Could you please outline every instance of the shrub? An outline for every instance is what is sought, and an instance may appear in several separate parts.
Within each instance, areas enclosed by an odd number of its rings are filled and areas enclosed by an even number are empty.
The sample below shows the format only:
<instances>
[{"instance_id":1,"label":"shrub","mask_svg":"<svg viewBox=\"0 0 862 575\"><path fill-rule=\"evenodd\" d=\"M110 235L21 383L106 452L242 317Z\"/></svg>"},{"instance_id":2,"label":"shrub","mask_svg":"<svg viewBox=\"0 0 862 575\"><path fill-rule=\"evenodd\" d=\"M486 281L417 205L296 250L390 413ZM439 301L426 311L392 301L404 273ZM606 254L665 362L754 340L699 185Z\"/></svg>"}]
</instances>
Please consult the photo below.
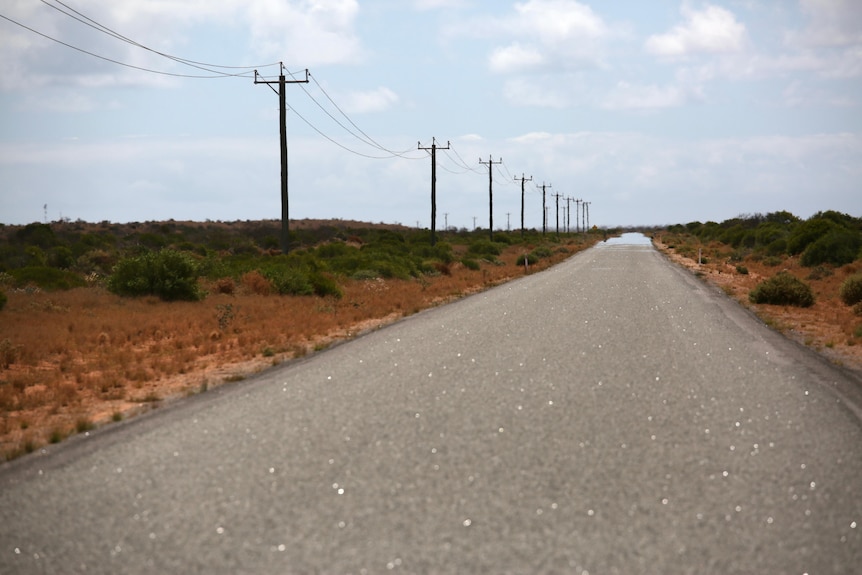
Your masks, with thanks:
<instances>
[{"instance_id":1,"label":"shrub","mask_svg":"<svg viewBox=\"0 0 862 575\"><path fill-rule=\"evenodd\" d=\"M749 271L746 266L742 265L737 265L736 268L737 273L741 274L742 275L748 275Z\"/></svg>"},{"instance_id":2,"label":"shrub","mask_svg":"<svg viewBox=\"0 0 862 575\"><path fill-rule=\"evenodd\" d=\"M185 300L194 301L201 299L201 293L197 284L197 268L195 260L187 254L173 250L166 249L158 252L146 252L140 255L121 259L114 268L107 282L108 289L114 293L124 296L133 296L154 295L165 301Z\"/></svg>"},{"instance_id":3,"label":"shrub","mask_svg":"<svg viewBox=\"0 0 862 575\"><path fill-rule=\"evenodd\" d=\"M474 271L478 271L480 269L480 265L475 259L469 258L462 258L461 263L467 268Z\"/></svg>"},{"instance_id":4,"label":"shrub","mask_svg":"<svg viewBox=\"0 0 862 575\"><path fill-rule=\"evenodd\" d=\"M270 281L276 292L282 295L314 295L314 287L305 273L299 269L291 267L283 266L276 268L272 268L264 272L266 276Z\"/></svg>"},{"instance_id":5,"label":"shrub","mask_svg":"<svg viewBox=\"0 0 862 575\"><path fill-rule=\"evenodd\" d=\"M857 256L862 243L862 235L858 232L842 228L832 230L808 245L802 254L800 262L803 266L810 267L826 263L834 264L839 266L853 262Z\"/></svg>"},{"instance_id":6,"label":"shrub","mask_svg":"<svg viewBox=\"0 0 862 575\"><path fill-rule=\"evenodd\" d=\"M3 290L0 290L0 310L2 310L5 306L8 300L7 296Z\"/></svg>"},{"instance_id":7,"label":"shrub","mask_svg":"<svg viewBox=\"0 0 862 575\"><path fill-rule=\"evenodd\" d=\"M534 265L538 263L539 259L533 252L528 254L523 254L516 260L516 265L521 266L525 266L525 261L530 265Z\"/></svg>"},{"instance_id":8,"label":"shrub","mask_svg":"<svg viewBox=\"0 0 862 575\"><path fill-rule=\"evenodd\" d=\"M380 274L375 270L363 269L359 269L354 272L351 276L352 279L361 281L364 280L374 280L379 278Z\"/></svg>"},{"instance_id":9,"label":"shrub","mask_svg":"<svg viewBox=\"0 0 862 575\"><path fill-rule=\"evenodd\" d=\"M840 287L839 294L842 301L846 304L852 306L858 303L862 302L862 274L854 274L845 280Z\"/></svg>"},{"instance_id":10,"label":"shrub","mask_svg":"<svg viewBox=\"0 0 862 575\"><path fill-rule=\"evenodd\" d=\"M488 255L497 256L502 253L502 249L500 245L489 240L483 239L474 242L469 246L468 251L469 253L479 255Z\"/></svg>"},{"instance_id":11,"label":"shrub","mask_svg":"<svg viewBox=\"0 0 862 575\"><path fill-rule=\"evenodd\" d=\"M10 271L18 286L35 285L43 289L52 290L66 290L86 285L85 281L77 274L68 271L45 267L26 267Z\"/></svg>"},{"instance_id":12,"label":"shrub","mask_svg":"<svg viewBox=\"0 0 862 575\"><path fill-rule=\"evenodd\" d=\"M269 295L272 290L272 283L258 271L254 270L244 274L241 278L241 282L248 290L257 295Z\"/></svg>"},{"instance_id":13,"label":"shrub","mask_svg":"<svg viewBox=\"0 0 862 575\"><path fill-rule=\"evenodd\" d=\"M313 293L318 296L323 297L330 296L340 300L343 296L343 292L334 279L328 275L320 273L312 273L309 279L313 289Z\"/></svg>"},{"instance_id":14,"label":"shrub","mask_svg":"<svg viewBox=\"0 0 862 575\"><path fill-rule=\"evenodd\" d=\"M532 255L538 259L551 257L552 253L550 248L546 246L541 246L532 251Z\"/></svg>"},{"instance_id":15,"label":"shrub","mask_svg":"<svg viewBox=\"0 0 862 575\"><path fill-rule=\"evenodd\" d=\"M752 303L780 305L789 305L801 307L810 307L814 302L814 295L809 285L787 272L782 272L757 285L748 296Z\"/></svg>"}]
</instances>

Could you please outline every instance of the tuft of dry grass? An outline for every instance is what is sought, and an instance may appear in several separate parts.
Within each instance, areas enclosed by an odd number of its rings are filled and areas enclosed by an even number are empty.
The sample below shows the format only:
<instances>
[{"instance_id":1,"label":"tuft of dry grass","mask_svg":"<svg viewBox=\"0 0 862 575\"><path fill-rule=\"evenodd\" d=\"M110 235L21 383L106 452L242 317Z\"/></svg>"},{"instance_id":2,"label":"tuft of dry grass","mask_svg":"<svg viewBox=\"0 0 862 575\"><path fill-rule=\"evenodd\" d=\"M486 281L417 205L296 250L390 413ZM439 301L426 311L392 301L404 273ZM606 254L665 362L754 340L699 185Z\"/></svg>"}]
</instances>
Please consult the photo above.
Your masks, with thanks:
<instances>
[{"instance_id":1,"label":"tuft of dry grass","mask_svg":"<svg viewBox=\"0 0 862 575\"><path fill-rule=\"evenodd\" d=\"M163 302L154 297L122 298L96 286L55 293L10 291L0 327L0 450L7 459L28 453L42 445L160 405L164 401L204 391L219 381L238 380L258 370L323 349L338 339L349 338L380 325L523 275L525 268L514 265L522 247L512 247L498 258L501 265L484 263L480 270L471 270L459 263L449 264L439 275L413 280L344 280L342 299L275 295L268 280L256 271L244 275L238 285L221 281L206 299L196 302ZM587 245L573 242L530 269L530 274L550 266Z\"/></svg>"}]
</instances>

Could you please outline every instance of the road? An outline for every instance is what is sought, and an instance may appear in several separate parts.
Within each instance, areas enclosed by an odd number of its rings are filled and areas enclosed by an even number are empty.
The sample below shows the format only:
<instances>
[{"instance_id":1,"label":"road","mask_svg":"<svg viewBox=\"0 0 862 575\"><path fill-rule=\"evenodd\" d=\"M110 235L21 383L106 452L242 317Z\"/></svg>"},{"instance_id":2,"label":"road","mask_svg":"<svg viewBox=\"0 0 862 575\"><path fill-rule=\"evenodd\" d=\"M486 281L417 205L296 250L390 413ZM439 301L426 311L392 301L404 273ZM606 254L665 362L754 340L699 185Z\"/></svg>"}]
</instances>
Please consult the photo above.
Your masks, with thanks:
<instances>
[{"instance_id":1,"label":"road","mask_svg":"<svg viewBox=\"0 0 862 575\"><path fill-rule=\"evenodd\" d=\"M551 269L407 319L311 357L58 446L0 467L0 573L573 573L577 574L712 573L862 573L862 440L860 380L765 327L741 307L669 261L637 236L626 236L581 253Z\"/></svg>"}]
</instances>

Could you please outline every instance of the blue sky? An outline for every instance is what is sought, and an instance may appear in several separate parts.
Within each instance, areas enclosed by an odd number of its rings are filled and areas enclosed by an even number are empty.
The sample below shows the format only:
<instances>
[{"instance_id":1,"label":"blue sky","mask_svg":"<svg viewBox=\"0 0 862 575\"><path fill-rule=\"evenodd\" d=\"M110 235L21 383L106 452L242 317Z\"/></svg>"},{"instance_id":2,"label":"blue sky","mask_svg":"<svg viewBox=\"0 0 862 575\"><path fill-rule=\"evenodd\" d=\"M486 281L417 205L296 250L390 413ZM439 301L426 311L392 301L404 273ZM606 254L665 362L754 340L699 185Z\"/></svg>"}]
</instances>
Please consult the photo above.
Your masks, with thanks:
<instances>
[{"instance_id":1,"label":"blue sky","mask_svg":"<svg viewBox=\"0 0 862 575\"><path fill-rule=\"evenodd\" d=\"M254 85L251 69L206 68L243 77L193 78L153 73L213 76L158 54L222 66L256 66L268 80L277 77L279 60L300 80L308 68L311 82L287 86L291 218L336 218L430 226L430 157L416 145L451 144L437 155L438 228L488 226L488 168L478 160L504 160L494 167L494 222L496 228L519 227L521 174L527 175L525 219L528 227L542 226L542 195L535 185L547 183L550 225L555 226L555 194L589 201L591 223L601 226L666 224L728 219L744 213L788 210L803 218L829 208L862 217L862 3L857 0L638 0L622 1L528 0L513 2L470 0L123 0L5 0L0 7L0 220L10 225L39 221L63 218L104 221L276 219L280 217L278 98L266 85ZM103 26L139 44L123 42L71 18L68 13ZM61 45L18 24L80 49L148 71L112 63Z\"/></svg>"}]
</instances>

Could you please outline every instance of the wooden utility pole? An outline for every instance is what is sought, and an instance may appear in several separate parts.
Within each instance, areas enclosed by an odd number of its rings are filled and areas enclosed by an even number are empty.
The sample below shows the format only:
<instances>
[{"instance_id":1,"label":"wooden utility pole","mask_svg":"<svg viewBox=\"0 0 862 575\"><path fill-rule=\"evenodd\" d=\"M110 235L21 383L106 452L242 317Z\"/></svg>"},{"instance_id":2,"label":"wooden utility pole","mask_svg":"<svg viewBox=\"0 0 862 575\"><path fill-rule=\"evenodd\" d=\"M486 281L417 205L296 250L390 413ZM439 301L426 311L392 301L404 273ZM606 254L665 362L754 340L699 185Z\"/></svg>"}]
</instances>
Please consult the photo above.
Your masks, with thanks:
<instances>
[{"instance_id":1,"label":"wooden utility pole","mask_svg":"<svg viewBox=\"0 0 862 575\"><path fill-rule=\"evenodd\" d=\"M525 232L524 217L525 212L524 203L525 190L524 189L526 181L532 181L532 176L528 179L522 174L521 178L514 177L515 180L521 179L521 236L523 237Z\"/></svg>"},{"instance_id":2,"label":"wooden utility pole","mask_svg":"<svg viewBox=\"0 0 862 575\"><path fill-rule=\"evenodd\" d=\"M589 224L590 226L589 219L589 207L591 203L592 202L584 202L584 204L586 212L586 224L585 231L586 233L589 229Z\"/></svg>"},{"instance_id":3,"label":"wooden utility pole","mask_svg":"<svg viewBox=\"0 0 862 575\"><path fill-rule=\"evenodd\" d=\"M543 221L542 232L545 236L547 229L547 218L546 195L546 187L552 187L552 185L543 183L540 187L542 191L542 205Z\"/></svg>"},{"instance_id":4,"label":"wooden utility pole","mask_svg":"<svg viewBox=\"0 0 862 575\"><path fill-rule=\"evenodd\" d=\"M493 161L491 156L489 156L489 161L485 162L480 157L479 163L488 165L489 171L489 236L491 241L493 241L493 164L502 164L502 159L497 161Z\"/></svg>"},{"instance_id":5,"label":"wooden utility pole","mask_svg":"<svg viewBox=\"0 0 862 575\"><path fill-rule=\"evenodd\" d=\"M254 73L254 84L268 84L272 89L272 84L278 84L279 88L277 93L279 97L280 123L281 171L281 210L282 226L280 242L280 246L283 253L287 253L289 245L288 173L288 160L286 114L286 83L308 83L308 69L305 70L305 79L286 81L283 63L280 63L280 74L278 80L261 80L256 69Z\"/></svg>"},{"instance_id":6,"label":"wooden utility pole","mask_svg":"<svg viewBox=\"0 0 862 575\"><path fill-rule=\"evenodd\" d=\"M559 200L561 196L561 194L557 193L555 194L554 194L556 201L556 234L559 239L560 232L559 213Z\"/></svg>"},{"instance_id":7,"label":"wooden utility pole","mask_svg":"<svg viewBox=\"0 0 862 575\"><path fill-rule=\"evenodd\" d=\"M576 205L576 218L575 216L576 224L576 233L579 233L580 231L579 219L580 205L583 201L584 200L579 199L575 199Z\"/></svg>"},{"instance_id":8,"label":"wooden utility pole","mask_svg":"<svg viewBox=\"0 0 862 575\"><path fill-rule=\"evenodd\" d=\"M571 202L573 198L567 195L566 200L567 204L566 215L566 234L570 233L571 207Z\"/></svg>"},{"instance_id":9,"label":"wooden utility pole","mask_svg":"<svg viewBox=\"0 0 862 575\"><path fill-rule=\"evenodd\" d=\"M436 243L436 152L438 148L436 144L436 139L432 137L432 145L430 148L421 146L421 141L418 145L418 150L431 150L431 244L433 247ZM441 147L438 149L449 149L450 143L447 141L446 147Z\"/></svg>"}]
</instances>

